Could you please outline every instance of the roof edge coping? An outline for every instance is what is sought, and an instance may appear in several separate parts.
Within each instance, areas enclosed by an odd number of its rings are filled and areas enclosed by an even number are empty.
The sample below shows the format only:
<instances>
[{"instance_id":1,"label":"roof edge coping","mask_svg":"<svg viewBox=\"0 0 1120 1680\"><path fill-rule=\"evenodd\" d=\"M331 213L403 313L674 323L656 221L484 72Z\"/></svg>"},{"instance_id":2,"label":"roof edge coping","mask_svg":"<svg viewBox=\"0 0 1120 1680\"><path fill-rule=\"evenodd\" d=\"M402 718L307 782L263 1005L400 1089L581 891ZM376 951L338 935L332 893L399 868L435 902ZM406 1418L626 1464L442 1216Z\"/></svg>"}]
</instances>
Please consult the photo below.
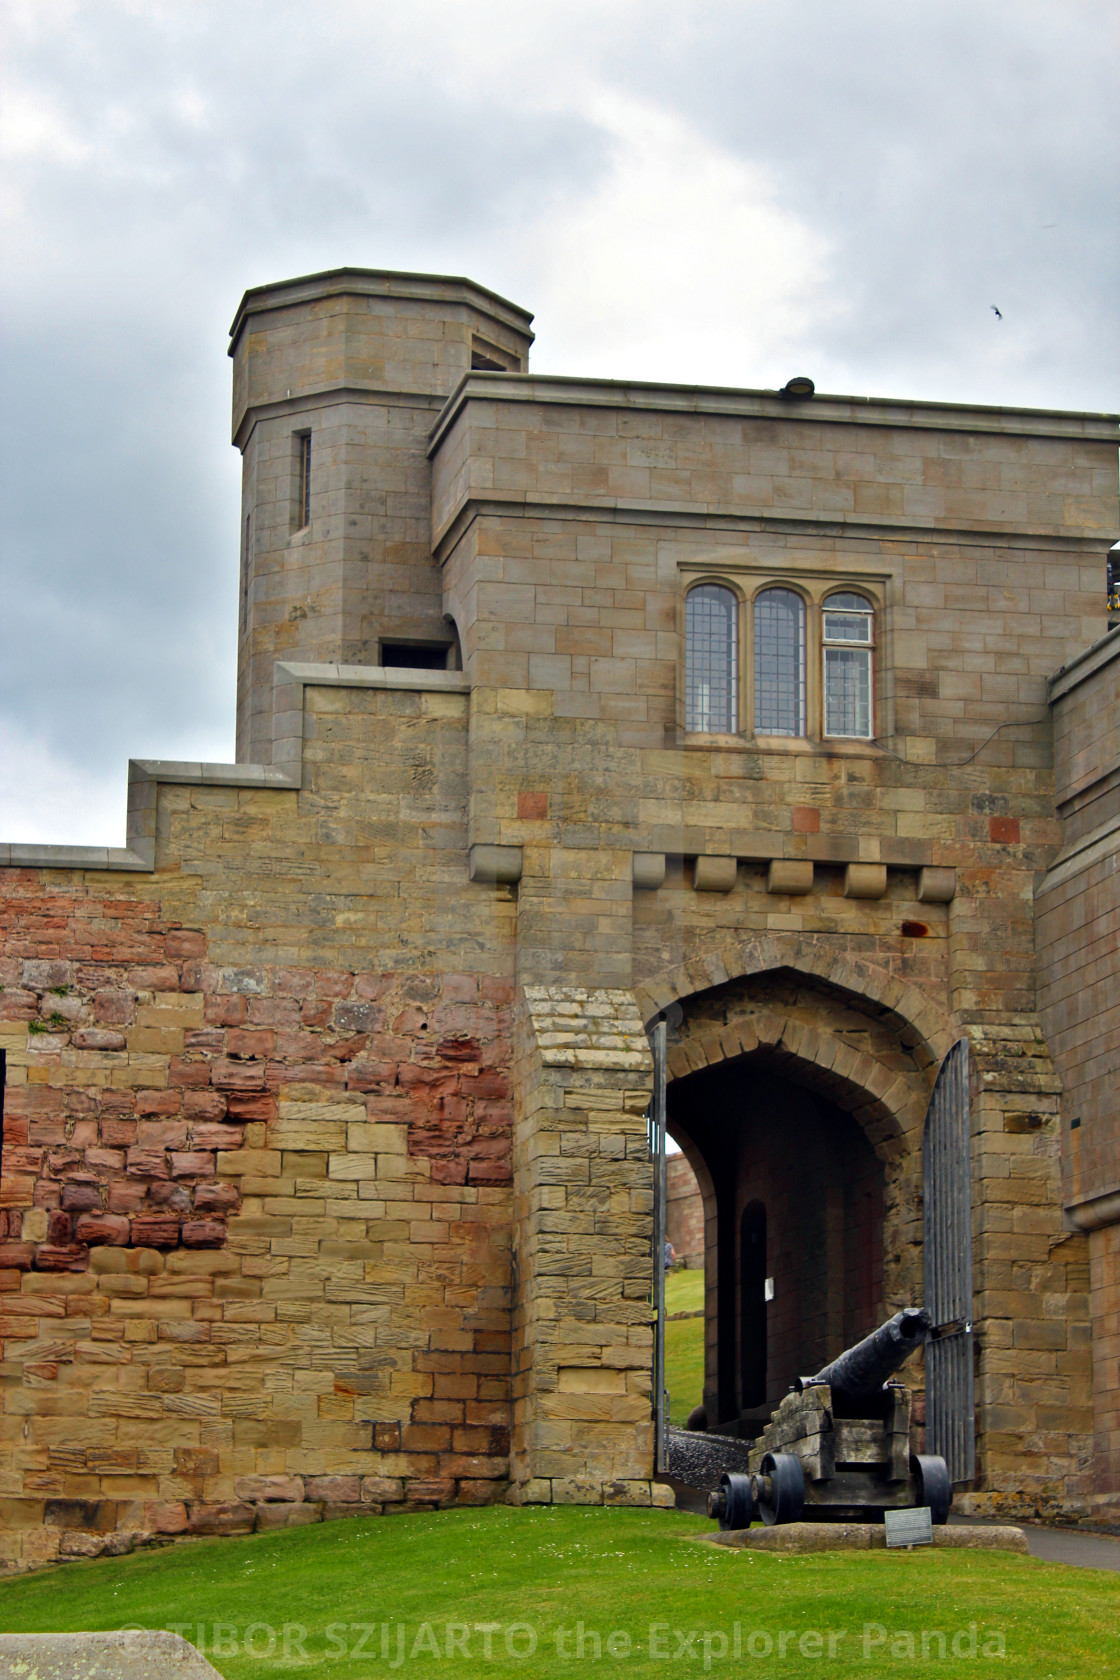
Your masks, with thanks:
<instances>
[{"instance_id":1,"label":"roof edge coping","mask_svg":"<svg viewBox=\"0 0 1120 1680\"><path fill-rule=\"evenodd\" d=\"M533 313L467 277L364 268L345 266L248 288L242 296L230 328L229 356L234 355L241 330L250 315L328 296L350 293L371 296L413 298L422 301L454 301L482 303L484 310L532 341Z\"/></svg>"},{"instance_id":2,"label":"roof edge coping","mask_svg":"<svg viewBox=\"0 0 1120 1680\"><path fill-rule=\"evenodd\" d=\"M1120 657L1120 626L1108 632L1062 667L1048 680L1048 703L1053 704L1113 660Z\"/></svg>"},{"instance_id":3,"label":"roof edge coping","mask_svg":"<svg viewBox=\"0 0 1120 1680\"><path fill-rule=\"evenodd\" d=\"M496 401L614 407L631 411L656 410L749 417L796 419L809 422L912 426L916 429L952 430L1037 436L1072 441L1097 441L1120 445L1120 416L1116 414L820 393L810 398L792 400L775 390L547 375L472 371L463 375L445 403L429 437L429 455L433 455L461 408L473 398Z\"/></svg>"}]
</instances>

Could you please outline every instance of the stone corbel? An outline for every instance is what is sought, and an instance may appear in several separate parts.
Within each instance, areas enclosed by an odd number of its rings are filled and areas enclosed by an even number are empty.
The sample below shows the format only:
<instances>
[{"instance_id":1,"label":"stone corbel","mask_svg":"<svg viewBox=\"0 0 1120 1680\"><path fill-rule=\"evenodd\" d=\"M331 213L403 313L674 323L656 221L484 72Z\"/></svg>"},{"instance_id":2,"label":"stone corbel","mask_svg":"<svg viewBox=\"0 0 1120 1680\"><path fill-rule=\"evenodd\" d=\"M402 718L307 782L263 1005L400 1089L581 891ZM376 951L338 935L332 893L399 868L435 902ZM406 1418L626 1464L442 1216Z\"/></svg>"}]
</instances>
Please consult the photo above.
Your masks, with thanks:
<instances>
[{"instance_id":1,"label":"stone corbel","mask_svg":"<svg viewBox=\"0 0 1120 1680\"><path fill-rule=\"evenodd\" d=\"M811 860L789 859L772 859L769 865L767 881L767 891L772 894L792 896L803 896L811 893L814 882L814 864Z\"/></svg>"},{"instance_id":2,"label":"stone corbel","mask_svg":"<svg viewBox=\"0 0 1120 1680\"><path fill-rule=\"evenodd\" d=\"M634 889L655 890L663 886L666 875L666 855L662 852L634 852L632 859L632 877Z\"/></svg>"},{"instance_id":3,"label":"stone corbel","mask_svg":"<svg viewBox=\"0 0 1120 1680\"><path fill-rule=\"evenodd\" d=\"M502 845L479 843L469 847L469 878L472 883L513 885L521 880L523 866L523 852L521 846Z\"/></svg>"},{"instance_id":4,"label":"stone corbel","mask_svg":"<svg viewBox=\"0 0 1120 1680\"><path fill-rule=\"evenodd\" d=\"M921 903L948 903L956 896L956 868L926 866L920 870L917 898Z\"/></svg>"},{"instance_id":5,"label":"stone corbel","mask_svg":"<svg viewBox=\"0 0 1120 1680\"><path fill-rule=\"evenodd\" d=\"M738 866L736 857L731 856L698 856L695 861L693 881L694 891L728 893L733 889L736 883Z\"/></svg>"},{"instance_id":6,"label":"stone corbel","mask_svg":"<svg viewBox=\"0 0 1120 1680\"><path fill-rule=\"evenodd\" d=\"M845 870L843 894L846 898L865 899L878 899L883 897L887 890L887 868L886 864L861 863L849 863Z\"/></svg>"}]
</instances>

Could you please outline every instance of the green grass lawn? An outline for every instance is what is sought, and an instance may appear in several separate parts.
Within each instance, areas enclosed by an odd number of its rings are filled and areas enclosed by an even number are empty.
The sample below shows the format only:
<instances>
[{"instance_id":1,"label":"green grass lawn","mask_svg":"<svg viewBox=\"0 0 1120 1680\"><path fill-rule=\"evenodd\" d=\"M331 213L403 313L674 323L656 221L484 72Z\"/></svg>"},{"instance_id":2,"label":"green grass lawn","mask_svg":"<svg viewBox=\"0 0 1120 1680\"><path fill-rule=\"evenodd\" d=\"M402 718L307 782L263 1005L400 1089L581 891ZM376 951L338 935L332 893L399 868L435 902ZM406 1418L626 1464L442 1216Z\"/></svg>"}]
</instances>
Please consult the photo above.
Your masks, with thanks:
<instances>
[{"instance_id":1,"label":"green grass lawn","mask_svg":"<svg viewBox=\"0 0 1120 1680\"><path fill-rule=\"evenodd\" d=\"M704 1320L696 1318L666 1324L666 1384L670 1397L670 1420L675 1425L684 1425L690 1412L702 1399L704 1368ZM666 1277L666 1309L668 1314L702 1309L704 1304L704 1272L699 1270L680 1270Z\"/></svg>"},{"instance_id":2,"label":"green grass lawn","mask_svg":"<svg viewBox=\"0 0 1120 1680\"><path fill-rule=\"evenodd\" d=\"M228 1680L307 1673L360 1680L403 1667L407 1680L431 1675L556 1677L563 1674L911 1676L915 1671L999 1675L1011 1680L1097 1680L1120 1671L1120 1575L1047 1564L1015 1554L878 1553L779 1558L688 1543L711 1526L697 1516L651 1510L503 1507L347 1521L240 1539L206 1540L48 1571L0 1584L0 1628L9 1631L175 1626L202 1646ZM922 1630L945 1633L947 1656L934 1639L920 1658ZM974 1623L978 1655L968 1655ZM582 1624L583 1659L574 1645Z\"/></svg>"}]
</instances>

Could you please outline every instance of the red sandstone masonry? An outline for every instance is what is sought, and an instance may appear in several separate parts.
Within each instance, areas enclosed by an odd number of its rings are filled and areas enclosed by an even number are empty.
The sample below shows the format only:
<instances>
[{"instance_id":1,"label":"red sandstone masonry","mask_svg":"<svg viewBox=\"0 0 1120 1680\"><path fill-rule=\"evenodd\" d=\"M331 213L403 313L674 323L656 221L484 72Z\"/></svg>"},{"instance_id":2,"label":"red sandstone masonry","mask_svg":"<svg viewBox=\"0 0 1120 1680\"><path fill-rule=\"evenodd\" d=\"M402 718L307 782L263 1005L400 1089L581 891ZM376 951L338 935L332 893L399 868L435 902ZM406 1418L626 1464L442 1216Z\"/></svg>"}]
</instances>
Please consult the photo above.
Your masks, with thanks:
<instances>
[{"instance_id":1,"label":"red sandstone masonry","mask_svg":"<svg viewBox=\"0 0 1120 1680\"><path fill-rule=\"evenodd\" d=\"M158 906L45 892L33 873L9 874L1 910L0 1029L9 1050L0 1231L0 1350L11 1377L0 1434L0 1491L12 1504L3 1556L23 1564L104 1551L111 1531L224 1533L364 1510L486 1500L500 1494L508 1470L509 986L469 975L376 974L211 965L202 932L163 925ZM342 1476L334 1498L292 1495L289 1513L238 1492L246 1475L283 1467L290 1478ZM112 1042L87 1042L109 1020Z\"/></svg>"}]
</instances>

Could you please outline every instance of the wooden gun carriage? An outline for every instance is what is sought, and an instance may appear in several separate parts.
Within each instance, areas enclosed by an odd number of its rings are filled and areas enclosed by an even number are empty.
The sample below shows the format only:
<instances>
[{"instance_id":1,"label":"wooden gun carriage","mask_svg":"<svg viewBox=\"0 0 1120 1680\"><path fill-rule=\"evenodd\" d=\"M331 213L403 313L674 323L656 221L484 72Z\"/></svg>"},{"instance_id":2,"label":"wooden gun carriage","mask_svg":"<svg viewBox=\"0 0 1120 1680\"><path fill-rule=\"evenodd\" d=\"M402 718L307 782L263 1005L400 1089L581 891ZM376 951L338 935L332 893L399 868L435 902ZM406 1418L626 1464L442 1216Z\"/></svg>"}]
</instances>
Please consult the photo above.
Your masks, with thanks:
<instances>
[{"instance_id":1,"label":"wooden gun carriage","mask_svg":"<svg viewBox=\"0 0 1120 1680\"><path fill-rule=\"evenodd\" d=\"M941 1457L910 1453L911 1394L903 1383L889 1379L923 1341L931 1323L925 1310L908 1307L812 1377L796 1379L747 1459L749 1474L723 1473L718 1490L709 1496L708 1511L724 1529L747 1527L758 1516L768 1525L803 1520L881 1521L886 1510L929 1506L934 1524L946 1522L953 1493L946 1463Z\"/></svg>"}]
</instances>

